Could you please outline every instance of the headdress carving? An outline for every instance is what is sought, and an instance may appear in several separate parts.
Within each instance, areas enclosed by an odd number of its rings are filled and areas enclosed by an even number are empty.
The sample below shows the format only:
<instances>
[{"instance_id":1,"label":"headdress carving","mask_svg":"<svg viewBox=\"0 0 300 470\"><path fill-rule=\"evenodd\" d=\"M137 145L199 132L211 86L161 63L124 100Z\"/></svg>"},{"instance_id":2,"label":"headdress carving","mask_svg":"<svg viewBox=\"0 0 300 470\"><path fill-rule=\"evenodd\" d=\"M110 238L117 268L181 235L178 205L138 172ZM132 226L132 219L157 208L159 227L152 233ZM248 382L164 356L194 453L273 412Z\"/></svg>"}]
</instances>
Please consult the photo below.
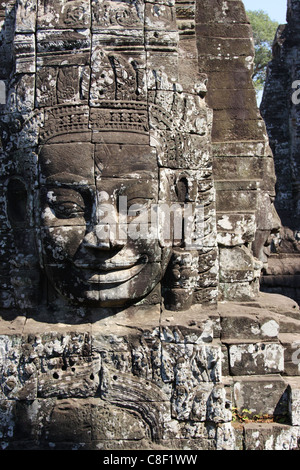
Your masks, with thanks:
<instances>
[{"instance_id":1,"label":"headdress carving","mask_svg":"<svg viewBox=\"0 0 300 470\"><path fill-rule=\"evenodd\" d=\"M207 125L211 118L196 89L184 92L178 82L178 44L179 38L174 1L146 3L142 0L94 0L91 5L92 39L84 30L78 31L58 29L54 31L42 29L38 31L39 44L36 54L37 72L36 112L42 116L43 126L39 134L39 143L43 144L55 136L65 134L71 135L77 132L116 132L124 131L148 135L161 142L160 165L173 168L201 168L203 154L206 159L207 149L203 148L201 136L206 135L210 130ZM64 25L78 27L88 16L89 2L82 0L60 10L58 1L56 11L50 11L46 4L47 15L41 15L37 22L44 28L51 14L60 21L59 28Z\"/></svg>"}]
</instances>

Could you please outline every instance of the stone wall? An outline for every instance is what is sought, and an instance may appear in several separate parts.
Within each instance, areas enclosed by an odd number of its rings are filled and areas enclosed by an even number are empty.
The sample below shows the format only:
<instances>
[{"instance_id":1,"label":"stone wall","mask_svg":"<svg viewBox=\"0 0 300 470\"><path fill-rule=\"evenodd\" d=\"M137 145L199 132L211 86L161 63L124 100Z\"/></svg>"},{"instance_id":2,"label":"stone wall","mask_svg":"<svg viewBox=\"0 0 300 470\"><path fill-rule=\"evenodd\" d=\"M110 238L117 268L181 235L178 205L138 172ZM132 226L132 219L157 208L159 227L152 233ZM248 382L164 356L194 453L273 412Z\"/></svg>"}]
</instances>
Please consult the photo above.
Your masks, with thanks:
<instances>
[{"instance_id":1,"label":"stone wall","mask_svg":"<svg viewBox=\"0 0 300 470\"><path fill-rule=\"evenodd\" d=\"M7 60L1 65L0 78L7 86L7 104L1 108L1 209L0 444L2 449L191 450L298 449L300 436L299 403L300 386L299 377L300 314L298 304L284 297L259 294L260 271L265 261L264 249L271 232L279 228L271 203L274 180L273 163L264 124L258 112L251 77L253 50L250 27L241 1L155 2L83 1L23 2L1 2L2 51ZM114 289L114 270L100 274L111 281L113 296L104 288L86 298L77 277L65 269L73 246L68 234L75 232L75 242L86 229L85 223L67 219L63 202L57 207L55 198L79 188L71 208L82 219L83 196L95 189L128 185L138 179L153 198L169 202L202 203L205 221L202 246L189 251L181 238L172 248L167 269L157 245L150 253L150 271L127 289ZM95 235L89 225L82 256L87 266ZM167 270L162 280L154 276L152 290L148 290L153 271L162 266ZM84 213L90 225L98 205L90 202ZM60 188L56 194L44 184L47 179ZM124 176L126 168L135 169L128 182ZM133 297L142 286L143 297ZM141 244L131 245L130 253ZM106 254L112 246L105 244ZM98 263L101 253L97 244Z\"/></svg>"},{"instance_id":2,"label":"stone wall","mask_svg":"<svg viewBox=\"0 0 300 470\"><path fill-rule=\"evenodd\" d=\"M134 308L81 325L44 323L38 320L19 316L14 319L10 317L1 319L0 351L1 389L0 401L1 449L8 450L144 450L160 451L167 450L295 450L299 448L300 430L299 410L300 378L299 362L300 326L298 306L284 297L264 295L256 303L225 303L212 311L202 310L198 305L180 315L158 308Z\"/></svg>"}]
</instances>

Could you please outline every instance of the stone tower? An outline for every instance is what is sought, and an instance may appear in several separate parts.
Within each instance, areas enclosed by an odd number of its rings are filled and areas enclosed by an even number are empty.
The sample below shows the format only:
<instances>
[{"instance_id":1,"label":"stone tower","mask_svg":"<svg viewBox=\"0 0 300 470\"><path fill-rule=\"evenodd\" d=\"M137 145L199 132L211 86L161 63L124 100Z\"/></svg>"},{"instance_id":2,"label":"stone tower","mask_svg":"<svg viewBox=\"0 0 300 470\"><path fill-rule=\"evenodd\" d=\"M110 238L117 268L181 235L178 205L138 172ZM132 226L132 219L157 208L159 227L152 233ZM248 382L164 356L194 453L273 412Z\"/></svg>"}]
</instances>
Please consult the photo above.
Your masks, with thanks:
<instances>
[{"instance_id":1,"label":"stone tower","mask_svg":"<svg viewBox=\"0 0 300 470\"><path fill-rule=\"evenodd\" d=\"M298 58L299 42L299 2L289 1L287 12L287 24L279 26L273 45L273 57L268 68L268 75L261 108L262 114L266 123L274 158L277 180L275 205L282 222L282 228L270 259L263 281L263 287L266 291L279 293L290 297L299 303L300 296L299 285L300 255L299 232L300 225L299 194L299 150L298 140L299 104L297 87L299 86L299 62Z\"/></svg>"}]
</instances>

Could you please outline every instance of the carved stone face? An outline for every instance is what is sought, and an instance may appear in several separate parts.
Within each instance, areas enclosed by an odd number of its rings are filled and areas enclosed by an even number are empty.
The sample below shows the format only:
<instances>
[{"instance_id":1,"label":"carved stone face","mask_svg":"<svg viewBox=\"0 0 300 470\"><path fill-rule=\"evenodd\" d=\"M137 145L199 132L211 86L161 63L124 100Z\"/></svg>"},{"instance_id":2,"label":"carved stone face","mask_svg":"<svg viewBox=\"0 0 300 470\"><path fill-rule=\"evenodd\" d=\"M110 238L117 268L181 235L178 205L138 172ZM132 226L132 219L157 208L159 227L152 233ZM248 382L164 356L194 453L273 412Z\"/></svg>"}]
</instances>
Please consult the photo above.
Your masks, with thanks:
<instances>
[{"instance_id":1,"label":"carved stone face","mask_svg":"<svg viewBox=\"0 0 300 470\"><path fill-rule=\"evenodd\" d=\"M43 146L40 155L40 236L44 269L54 288L63 296L74 302L94 306L121 306L144 297L153 289L162 278L170 257L170 248L162 247L157 237L149 237L149 226L146 214L150 214L150 207L158 202L158 187L159 181L156 150L148 145L75 143L50 143ZM134 210L142 207L142 212Z\"/></svg>"}]
</instances>

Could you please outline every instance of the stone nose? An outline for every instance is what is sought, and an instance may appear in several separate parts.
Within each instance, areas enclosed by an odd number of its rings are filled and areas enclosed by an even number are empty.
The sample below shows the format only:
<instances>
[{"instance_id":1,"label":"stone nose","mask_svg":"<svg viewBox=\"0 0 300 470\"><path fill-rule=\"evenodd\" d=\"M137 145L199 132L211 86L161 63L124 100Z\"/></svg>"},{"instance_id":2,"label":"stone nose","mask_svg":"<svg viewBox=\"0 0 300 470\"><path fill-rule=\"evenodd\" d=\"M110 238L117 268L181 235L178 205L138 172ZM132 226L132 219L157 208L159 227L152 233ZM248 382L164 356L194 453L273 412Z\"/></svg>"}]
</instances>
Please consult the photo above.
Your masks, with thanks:
<instances>
[{"instance_id":1,"label":"stone nose","mask_svg":"<svg viewBox=\"0 0 300 470\"><path fill-rule=\"evenodd\" d=\"M120 249L126 244L125 238L120 238L117 224L111 225L113 224L95 224L92 228L86 235L84 239L84 246L91 249L104 250Z\"/></svg>"},{"instance_id":2,"label":"stone nose","mask_svg":"<svg viewBox=\"0 0 300 470\"><path fill-rule=\"evenodd\" d=\"M124 229L124 225L120 219L118 210L115 203L113 203L114 199L109 196L109 194L103 191L99 191L96 197L94 211L94 216L89 230L84 239L84 245L88 248L92 248L100 250L108 250L122 248L126 242L126 237Z\"/></svg>"}]
</instances>

